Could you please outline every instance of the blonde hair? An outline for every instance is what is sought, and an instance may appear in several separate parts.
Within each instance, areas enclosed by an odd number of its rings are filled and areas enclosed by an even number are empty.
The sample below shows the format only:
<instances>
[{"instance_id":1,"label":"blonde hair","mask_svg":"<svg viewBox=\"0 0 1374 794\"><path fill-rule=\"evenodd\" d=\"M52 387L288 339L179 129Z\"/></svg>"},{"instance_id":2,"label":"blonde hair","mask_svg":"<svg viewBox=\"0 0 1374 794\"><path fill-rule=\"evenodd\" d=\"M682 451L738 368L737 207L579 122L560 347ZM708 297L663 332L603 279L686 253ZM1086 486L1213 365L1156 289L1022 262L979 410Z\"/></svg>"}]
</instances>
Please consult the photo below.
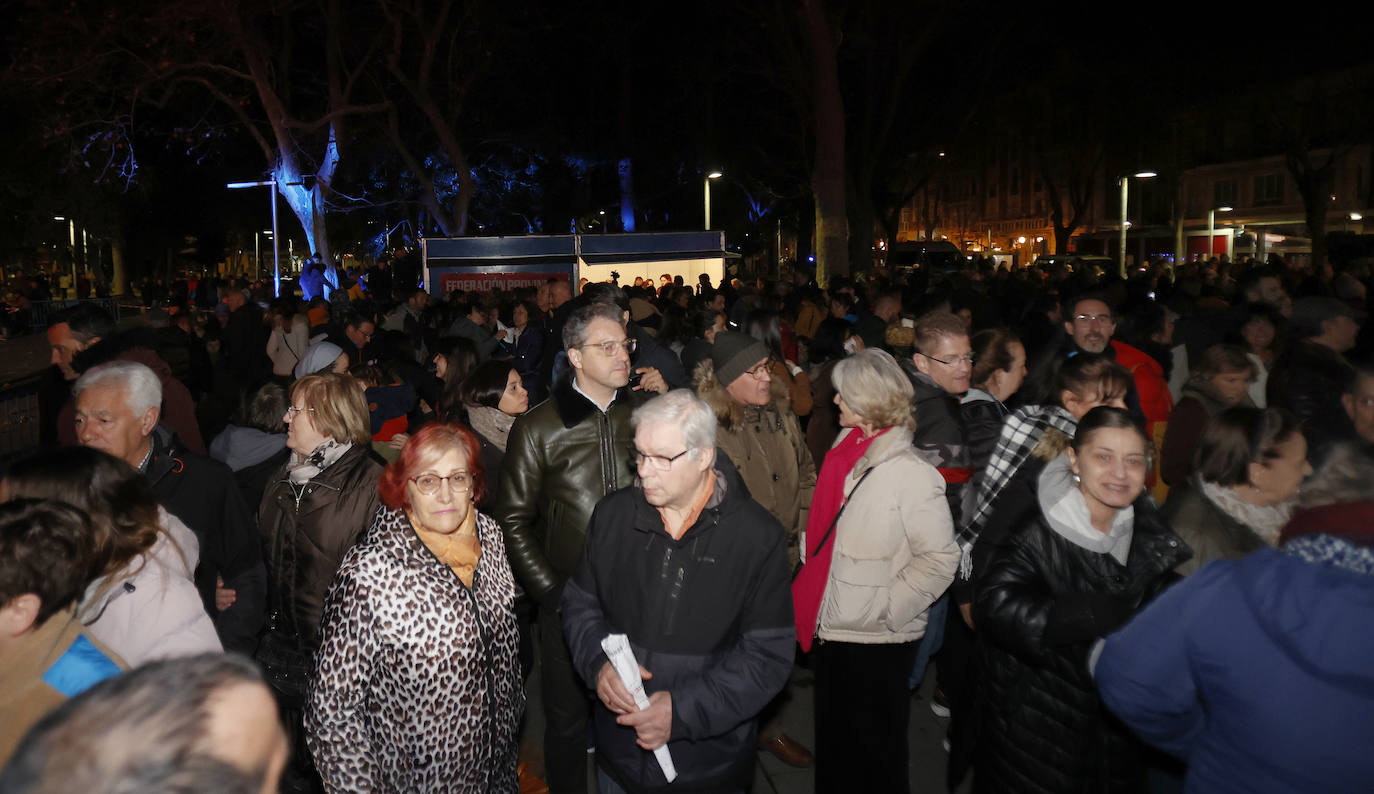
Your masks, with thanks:
<instances>
[{"instance_id":1,"label":"blonde hair","mask_svg":"<svg viewBox=\"0 0 1374 794\"><path fill-rule=\"evenodd\" d=\"M356 444L370 444L371 436L369 413L362 388L355 379L347 375L332 373L306 375L293 384L291 394L293 406L298 396L313 413L312 420L315 427L321 434L338 442L350 442Z\"/></svg>"},{"instance_id":2,"label":"blonde hair","mask_svg":"<svg viewBox=\"0 0 1374 794\"><path fill-rule=\"evenodd\" d=\"M879 349L872 348L863 350L838 362L831 373L832 383L848 407L865 421L873 424L874 429L901 426L914 429L915 423L912 413L913 386L891 355Z\"/></svg>"}]
</instances>

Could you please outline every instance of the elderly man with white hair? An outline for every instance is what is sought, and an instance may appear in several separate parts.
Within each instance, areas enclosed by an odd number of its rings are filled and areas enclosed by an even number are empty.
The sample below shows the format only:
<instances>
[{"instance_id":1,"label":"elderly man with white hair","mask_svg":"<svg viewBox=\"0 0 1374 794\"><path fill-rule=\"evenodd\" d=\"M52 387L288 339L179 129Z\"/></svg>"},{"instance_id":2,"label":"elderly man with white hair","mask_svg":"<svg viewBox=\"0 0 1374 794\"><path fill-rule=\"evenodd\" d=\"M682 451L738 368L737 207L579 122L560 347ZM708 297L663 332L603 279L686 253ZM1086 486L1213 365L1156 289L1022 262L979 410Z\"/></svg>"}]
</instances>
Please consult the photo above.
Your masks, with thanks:
<instances>
[{"instance_id":1,"label":"elderly man with white hair","mask_svg":"<svg viewBox=\"0 0 1374 794\"><path fill-rule=\"evenodd\" d=\"M76 436L83 446L100 449L125 461L146 475L162 506L194 531L200 546L200 561L194 577L207 613L212 617L225 648L251 653L262 623L265 600L265 575L253 514L242 500L231 471L226 465L184 449L175 434L159 426L163 392L157 375L144 364L128 361L114 361L89 369L74 384Z\"/></svg>"},{"instance_id":2,"label":"elderly man with white hair","mask_svg":"<svg viewBox=\"0 0 1374 794\"><path fill-rule=\"evenodd\" d=\"M710 407L688 390L676 390L647 402L633 413L636 484L603 498L594 508L580 565L563 590L561 615L574 666L600 699L594 717L601 792L660 790L669 782L651 750L667 745L677 773L676 786L687 790L744 791L752 783L758 715L785 683L792 667L794 644L785 535L777 520L753 500L729 458L716 449L716 418ZM641 710L615 672L600 644L609 634L625 634L637 660L649 704Z\"/></svg>"}]
</instances>

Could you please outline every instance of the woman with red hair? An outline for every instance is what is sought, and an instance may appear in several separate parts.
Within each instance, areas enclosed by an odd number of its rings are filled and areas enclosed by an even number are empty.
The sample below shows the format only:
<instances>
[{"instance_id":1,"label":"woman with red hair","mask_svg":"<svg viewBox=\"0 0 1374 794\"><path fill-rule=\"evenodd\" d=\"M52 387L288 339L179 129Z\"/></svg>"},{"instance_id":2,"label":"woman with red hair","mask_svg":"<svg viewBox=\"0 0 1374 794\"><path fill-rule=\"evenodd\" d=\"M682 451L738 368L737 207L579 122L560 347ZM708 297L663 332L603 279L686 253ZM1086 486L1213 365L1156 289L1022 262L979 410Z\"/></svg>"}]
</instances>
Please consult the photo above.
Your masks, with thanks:
<instances>
[{"instance_id":1,"label":"woman with red hair","mask_svg":"<svg viewBox=\"0 0 1374 794\"><path fill-rule=\"evenodd\" d=\"M412 436L378 482L382 505L365 537L345 555L327 599L306 718L309 745L327 791L512 791L517 789L518 727L525 703L517 654L518 639L513 608L515 586L498 523L475 509L486 488L478 441L468 429L456 424L434 423Z\"/></svg>"}]
</instances>

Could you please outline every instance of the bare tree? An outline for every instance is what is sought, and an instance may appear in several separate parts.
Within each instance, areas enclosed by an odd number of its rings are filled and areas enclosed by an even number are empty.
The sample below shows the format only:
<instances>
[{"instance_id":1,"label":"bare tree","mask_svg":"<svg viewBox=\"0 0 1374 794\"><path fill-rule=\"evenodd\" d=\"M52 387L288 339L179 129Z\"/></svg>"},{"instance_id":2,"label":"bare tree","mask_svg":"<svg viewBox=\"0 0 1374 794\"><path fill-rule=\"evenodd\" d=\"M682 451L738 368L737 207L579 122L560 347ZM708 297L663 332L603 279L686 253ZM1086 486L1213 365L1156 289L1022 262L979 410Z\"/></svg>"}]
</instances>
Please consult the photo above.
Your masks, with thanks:
<instances>
[{"instance_id":1,"label":"bare tree","mask_svg":"<svg viewBox=\"0 0 1374 794\"><path fill-rule=\"evenodd\" d=\"M98 10L76 3L59 6L37 5L25 23L43 47L32 47L26 78L54 89L65 97L84 97L86 110L105 104L117 113L74 119L73 123L129 132L147 109L168 110L170 115L204 116L206 127L221 133L246 135L264 156L264 170L301 224L311 251L333 265L325 218L349 122L360 115L382 111L386 105L355 102L358 85L378 47L378 26L365 24L338 0L190 0L174 3L157 0L134 0ZM117 165L132 177L138 163L131 148L124 150Z\"/></svg>"}]
</instances>

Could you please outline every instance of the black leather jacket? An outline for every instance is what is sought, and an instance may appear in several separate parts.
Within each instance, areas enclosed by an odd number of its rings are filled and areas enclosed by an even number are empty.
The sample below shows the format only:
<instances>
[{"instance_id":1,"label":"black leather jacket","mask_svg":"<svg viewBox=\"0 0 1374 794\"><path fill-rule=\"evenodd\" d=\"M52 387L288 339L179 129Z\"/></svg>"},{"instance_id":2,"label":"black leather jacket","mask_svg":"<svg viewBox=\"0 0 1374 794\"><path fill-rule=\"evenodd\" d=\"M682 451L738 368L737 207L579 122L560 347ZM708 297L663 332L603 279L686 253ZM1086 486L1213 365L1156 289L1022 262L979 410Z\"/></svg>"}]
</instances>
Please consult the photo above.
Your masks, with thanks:
<instances>
[{"instance_id":1,"label":"black leather jacket","mask_svg":"<svg viewBox=\"0 0 1374 794\"><path fill-rule=\"evenodd\" d=\"M984 675L979 699L977 767L981 782L991 791L1049 791L1122 792L1140 790L1144 780L1136 741L1103 707L1086 665L1092 643L1120 626L1178 576L1171 571L1190 554L1143 496L1137 503L1127 565L1118 564L1110 555L1091 552L1067 540L1050 526L1036 500L1024 501L1020 517L990 526L976 545L974 619L978 633L980 668Z\"/></svg>"},{"instance_id":2,"label":"black leather jacket","mask_svg":"<svg viewBox=\"0 0 1374 794\"><path fill-rule=\"evenodd\" d=\"M564 581L575 571L583 549L592 511L599 499L634 482L635 472L631 459L633 443L630 416L638 401L634 392L621 388L606 414L573 388L571 375L555 385L550 398L517 419L512 427L500 476L499 497L492 515L502 527L508 557L518 580L529 595L546 608L556 608Z\"/></svg>"}]
</instances>

